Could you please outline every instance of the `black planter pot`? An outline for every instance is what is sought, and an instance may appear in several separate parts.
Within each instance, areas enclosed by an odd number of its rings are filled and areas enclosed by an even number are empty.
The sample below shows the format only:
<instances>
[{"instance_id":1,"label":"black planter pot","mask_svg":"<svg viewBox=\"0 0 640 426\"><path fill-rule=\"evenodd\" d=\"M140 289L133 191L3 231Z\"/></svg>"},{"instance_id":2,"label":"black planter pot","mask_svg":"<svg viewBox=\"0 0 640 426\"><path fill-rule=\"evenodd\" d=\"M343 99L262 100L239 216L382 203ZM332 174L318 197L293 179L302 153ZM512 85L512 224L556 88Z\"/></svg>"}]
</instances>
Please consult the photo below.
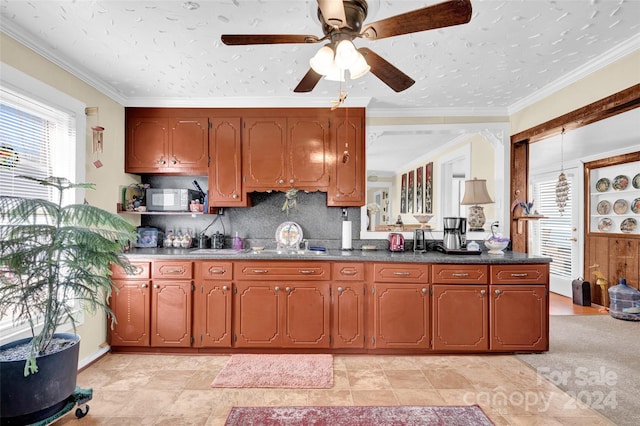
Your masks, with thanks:
<instances>
[{"instance_id":1,"label":"black planter pot","mask_svg":"<svg viewBox=\"0 0 640 426\"><path fill-rule=\"evenodd\" d=\"M80 337L74 334L66 333L59 333L54 336L74 342L60 351L37 358L38 372L25 377L24 372L25 360L0 362L0 425L22 425L34 423L52 416L61 410L72 395L76 387ZM0 350L28 342L31 338L23 339L1 346Z\"/></svg>"}]
</instances>

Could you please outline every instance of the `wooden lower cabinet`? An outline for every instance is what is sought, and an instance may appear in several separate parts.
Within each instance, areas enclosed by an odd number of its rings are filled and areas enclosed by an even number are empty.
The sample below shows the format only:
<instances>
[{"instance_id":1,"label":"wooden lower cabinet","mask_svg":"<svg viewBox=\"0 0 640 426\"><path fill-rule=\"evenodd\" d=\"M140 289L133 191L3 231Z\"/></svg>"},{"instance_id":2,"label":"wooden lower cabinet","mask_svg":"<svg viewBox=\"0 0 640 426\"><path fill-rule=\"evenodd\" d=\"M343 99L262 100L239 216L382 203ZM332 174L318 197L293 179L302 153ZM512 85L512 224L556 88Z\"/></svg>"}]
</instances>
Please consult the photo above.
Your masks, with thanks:
<instances>
[{"instance_id":1,"label":"wooden lower cabinet","mask_svg":"<svg viewBox=\"0 0 640 426\"><path fill-rule=\"evenodd\" d=\"M330 324L330 296L328 283L300 282L266 282L240 281L234 285L234 347L329 348Z\"/></svg>"},{"instance_id":2,"label":"wooden lower cabinet","mask_svg":"<svg viewBox=\"0 0 640 426\"><path fill-rule=\"evenodd\" d=\"M193 314L194 346L199 348L212 347L231 347L232 341L232 262L202 261L195 263L195 275L196 279L195 288Z\"/></svg>"},{"instance_id":3,"label":"wooden lower cabinet","mask_svg":"<svg viewBox=\"0 0 640 426\"><path fill-rule=\"evenodd\" d=\"M488 285L452 284L432 284L432 323L433 349L441 351L481 352L489 349Z\"/></svg>"},{"instance_id":4,"label":"wooden lower cabinet","mask_svg":"<svg viewBox=\"0 0 640 426\"><path fill-rule=\"evenodd\" d=\"M110 318L108 325L108 333L110 345L115 346L140 346L144 347L150 345L150 280L130 280L114 279L114 284L120 290L114 291L110 299L110 308L114 313L117 321L112 328Z\"/></svg>"},{"instance_id":5,"label":"wooden lower cabinet","mask_svg":"<svg viewBox=\"0 0 640 426\"><path fill-rule=\"evenodd\" d=\"M192 315L191 310L193 285L191 281L179 280L154 280L151 292L151 347L190 347L192 342L191 321Z\"/></svg>"}]
</instances>

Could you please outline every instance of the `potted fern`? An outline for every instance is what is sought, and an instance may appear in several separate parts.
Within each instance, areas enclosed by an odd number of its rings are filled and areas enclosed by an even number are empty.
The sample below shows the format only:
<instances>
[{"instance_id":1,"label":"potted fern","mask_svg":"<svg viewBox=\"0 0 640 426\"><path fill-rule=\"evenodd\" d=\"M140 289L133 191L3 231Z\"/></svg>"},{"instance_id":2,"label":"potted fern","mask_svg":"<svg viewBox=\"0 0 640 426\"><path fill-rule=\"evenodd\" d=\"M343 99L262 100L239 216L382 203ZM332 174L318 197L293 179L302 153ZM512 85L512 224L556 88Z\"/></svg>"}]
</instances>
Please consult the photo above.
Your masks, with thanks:
<instances>
[{"instance_id":1,"label":"potted fern","mask_svg":"<svg viewBox=\"0 0 640 426\"><path fill-rule=\"evenodd\" d=\"M107 301L113 287L110 277L110 264L117 264L130 271L132 267L122 253L124 245L136 238L135 227L117 215L87 204L63 205L64 191L95 188L93 184L71 182L64 178L54 177L43 179L21 176L57 191L57 201L7 196L0 196L0 318L12 318L15 324L29 324L32 337L5 344L0 349L0 421L3 425L33 423L48 417L64 406L75 390L80 336L70 333L55 333L62 324L70 324L74 332L77 320L76 301L85 311L92 312L102 309L111 314Z\"/></svg>"}]
</instances>

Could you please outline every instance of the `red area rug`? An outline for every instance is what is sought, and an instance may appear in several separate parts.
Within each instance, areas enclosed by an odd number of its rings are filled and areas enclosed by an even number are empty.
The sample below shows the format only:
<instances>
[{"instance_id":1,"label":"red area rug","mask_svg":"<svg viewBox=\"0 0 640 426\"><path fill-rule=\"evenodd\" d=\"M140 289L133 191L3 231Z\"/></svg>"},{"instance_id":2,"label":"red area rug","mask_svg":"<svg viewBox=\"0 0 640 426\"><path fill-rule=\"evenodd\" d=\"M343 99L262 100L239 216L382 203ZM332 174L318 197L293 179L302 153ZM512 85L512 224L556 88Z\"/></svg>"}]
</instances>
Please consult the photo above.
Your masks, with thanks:
<instances>
[{"instance_id":1,"label":"red area rug","mask_svg":"<svg viewBox=\"0 0 640 426\"><path fill-rule=\"evenodd\" d=\"M331 388L333 384L333 359L331 354L285 354L281 355L249 354L238 354L232 356L212 383L211 387L221 387L242 388L247 387L270 388Z\"/></svg>"},{"instance_id":2,"label":"red area rug","mask_svg":"<svg viewBox=\"0 0 640 426\"><path fill-rule=\"evenodd\" d=\"M456 426L489 426L493 424L478 405L471 406L384 406L380 407L368 406L331 406L309 407L233 407L226 421L225 426L271 426L280 425L293 426L297 425L330 426L363 426L367 425L384 426L388 425L417 426L437 425Z\"/></svg>"}]
</instances>

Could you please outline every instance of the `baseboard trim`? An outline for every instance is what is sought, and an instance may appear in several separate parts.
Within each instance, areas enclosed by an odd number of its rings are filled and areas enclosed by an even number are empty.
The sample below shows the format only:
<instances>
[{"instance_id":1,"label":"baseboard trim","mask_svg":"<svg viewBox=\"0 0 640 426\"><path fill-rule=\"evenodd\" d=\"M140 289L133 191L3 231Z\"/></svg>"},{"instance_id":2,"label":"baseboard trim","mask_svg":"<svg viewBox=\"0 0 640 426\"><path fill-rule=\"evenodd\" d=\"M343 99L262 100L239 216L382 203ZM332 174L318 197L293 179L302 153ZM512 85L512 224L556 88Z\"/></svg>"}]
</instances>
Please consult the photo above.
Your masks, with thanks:
<instances>
[{"instance_id":1,"label":"baseboard trim","mask_svg":"<svg viewBox=\"0 0 640 426\"><path fill-rule=\"evenodd\" d=\"M78 369L79 372L87 368L94 363L107 354L111 349L109 345L105 345L107 346L102 347L97 351L90 355L91 356L86 357L79 362Z\"/></svg>"}]
</instances>

